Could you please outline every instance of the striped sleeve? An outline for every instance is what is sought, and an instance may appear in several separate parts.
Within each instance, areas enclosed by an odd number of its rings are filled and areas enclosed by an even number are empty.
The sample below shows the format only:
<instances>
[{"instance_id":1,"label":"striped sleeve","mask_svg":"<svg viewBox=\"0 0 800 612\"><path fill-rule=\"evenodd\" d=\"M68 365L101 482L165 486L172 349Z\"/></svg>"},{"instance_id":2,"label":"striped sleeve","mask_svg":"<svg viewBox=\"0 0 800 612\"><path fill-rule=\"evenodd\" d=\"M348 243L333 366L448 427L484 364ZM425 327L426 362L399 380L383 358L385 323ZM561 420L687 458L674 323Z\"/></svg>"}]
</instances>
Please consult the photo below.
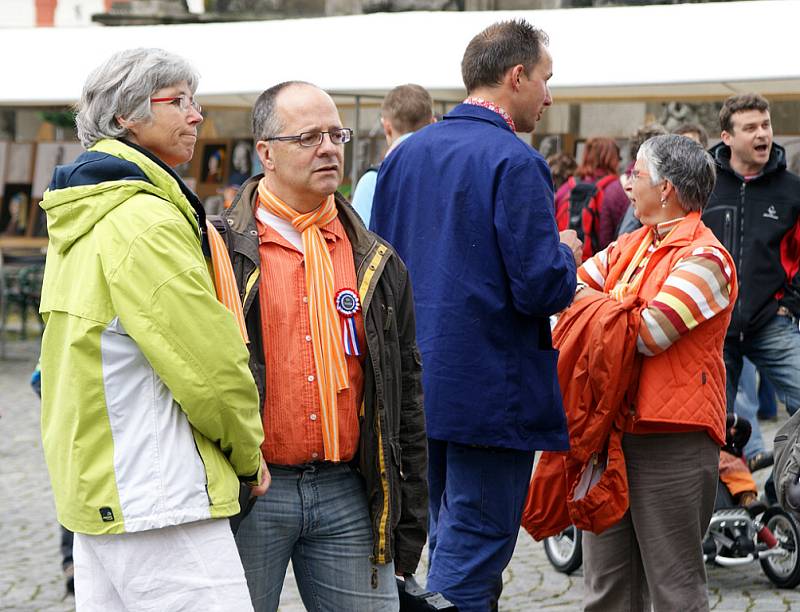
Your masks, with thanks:
<instances>
[{"instance_id":1,"label":"striped sleeve","mask_svg":"<svg viewBox=\"0 0 800 612\"><path fill-rule=\"evenodd\" d=\"M730 303L731 268L718 249L711 247L701 247L694 250L690 255L679 260L672 269L661 289L643 312L637 346L640 353L650 356L663 352L682 336L702 323L723 311Z\"/></svg>"},{"instance_id":2,"label":"striped sleeve","mask_svg":"<svg viewBox=\"0 0 800 612\"><path fill-rule=\"evenodd\" d=\"M608 260L609 252L616 246L616 242L612 242L607 248L597 253L591 258L583 263L579 268L577 274L579 281L583 281L590 287L599 291L603 291L608 270Z\"/></svg>"}]
</instances>

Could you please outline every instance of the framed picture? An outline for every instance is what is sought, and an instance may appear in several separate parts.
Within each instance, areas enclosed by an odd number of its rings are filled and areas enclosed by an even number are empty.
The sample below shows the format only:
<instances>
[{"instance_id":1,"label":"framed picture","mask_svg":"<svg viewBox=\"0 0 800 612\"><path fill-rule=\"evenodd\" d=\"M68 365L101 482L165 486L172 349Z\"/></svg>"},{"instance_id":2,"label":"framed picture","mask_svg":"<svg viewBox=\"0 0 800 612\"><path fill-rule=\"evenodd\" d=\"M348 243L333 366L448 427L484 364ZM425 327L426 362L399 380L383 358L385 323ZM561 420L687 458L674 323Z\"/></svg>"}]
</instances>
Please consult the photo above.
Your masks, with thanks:
<instances>
[{"instance_id":1,"label":"framed picture","mask_svg":"<svg viewBox=\"0 0 800 612\"><path fill-rule=\"evenodd\" d=\"M6 183L17 184L27 184L31 183L34 148L34 143L25 143L11 142L8 147L5 179Z\"/></svg>"},{"instance_id":2,"label":"framed picture","mask_svg":"<svg viewBox=\"0 0 800 612\"><path fill-rule=\"evenodd\" d=\"M202 163L200 179L202 183L208 183L219 184L223 183L227 160L227 145L223 143L209 143L204 146L202 156Z\"/></svg>"},{"instance_id":3,"label":"framed picture","mask_svg":"<svg viewBox=\"0 0 800 612\"><path fill-rule=\"evenodd\" d=\"M72 163L84 150L80 143L74 142L49 142L38 144L36 150L36 159L34 169L32 186L32 197L37 200L42 198L51 181L56 166Z\"/></svg>"},{"instance_id":4,"label":"framed picture","mask_svg":"<svg viewBox=\"0 0 800 612\"><path fill-rule=\"evenodd\" d=\"M30 222L31 208L31 183L21 184L7 183L0 204L0 235L7 236L23 236L27 234Z\"/></svg>"},{"instance_id":5,"label":"framed picture","mask_svg":"<svg viewBox=\"0 0 800 612\"><path fill-rule=\"evenodd\" d=\"M227 184L232 185L241 186L253 173L253 157L254 149L252 140L234 140L232 144Z\"/></svg>"}]
</instances>

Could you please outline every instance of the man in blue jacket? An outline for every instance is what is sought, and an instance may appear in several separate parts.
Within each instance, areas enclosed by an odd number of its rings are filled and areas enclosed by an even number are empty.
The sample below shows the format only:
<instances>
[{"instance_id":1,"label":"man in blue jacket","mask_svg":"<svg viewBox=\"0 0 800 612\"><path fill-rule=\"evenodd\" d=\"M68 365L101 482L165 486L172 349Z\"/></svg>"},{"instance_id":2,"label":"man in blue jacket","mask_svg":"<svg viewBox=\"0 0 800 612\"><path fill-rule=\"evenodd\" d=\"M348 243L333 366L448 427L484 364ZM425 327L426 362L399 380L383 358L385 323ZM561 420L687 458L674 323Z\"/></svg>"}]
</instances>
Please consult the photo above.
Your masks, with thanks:
<instances>
[{"instance_id":1,"label":"man in blue jacket","mask_svg":"<svg viewBox=\"0 0 800 612\"><path fill-rule=\"evenodd\" d=\"M548 317L568 306L574 297L581 244L573 231L558 233L554 217L553 188L549 168L540 154L517 137L514 132L530 132L552 101L547 83L553 72L546 35L523 20L492 24L471 41L462 60L462 73L469 97L438 122L417 133L383 162L378 176L371 228L390 241L407 264L415 295L418 343L422 353L426 419L429 442L430 538L429 589L441 592L464 612L493 608L502 587L502 572L513 554L535 450L567 450L568 438L556 372L557 353L552 348Z\"/></svg>"}]
</instances>

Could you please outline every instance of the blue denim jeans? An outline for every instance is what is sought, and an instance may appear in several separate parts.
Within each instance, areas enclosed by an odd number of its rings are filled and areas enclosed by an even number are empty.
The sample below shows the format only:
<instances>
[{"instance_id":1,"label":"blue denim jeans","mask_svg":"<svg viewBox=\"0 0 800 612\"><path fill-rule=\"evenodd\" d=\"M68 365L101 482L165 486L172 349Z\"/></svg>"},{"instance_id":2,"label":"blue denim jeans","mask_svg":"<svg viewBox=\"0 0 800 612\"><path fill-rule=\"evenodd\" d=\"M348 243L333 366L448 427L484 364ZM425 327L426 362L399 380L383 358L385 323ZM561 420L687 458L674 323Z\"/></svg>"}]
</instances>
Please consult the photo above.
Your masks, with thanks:
<instances>
[{"instance_id":1,"label":"blue denim jeans","mask_svg":"<svg viewBox=\"0 0 800 612\"><path fill-rule=\"evenodd\" d=\"M777 403L776 390L766 377L761 377L758 388L758 402L759 406L757 414L759 418L765 419L777 417Z\"/></svg>"},{"instance_id":2,"label":"blue denim jeans","mask_svg":"<svg viewBox=\"0 0 800 612\"><path fill-rule=\"evenodd\" d=\"M734 412L739 416L748 420L751 426L751 436L744 448L745 458L750 458L765 450L765 447L757 415L759 407L756 380L757 374L755 365L748 359L744 357L739 379L738 391L735 398Z\"/></svg>"},{"instance_id":3,"label":"blue denim jeans","mask_svg":"<svg viewBox=\"0 0 800 612\"><path fill-rule=\"evenodd\" d=\"M289 468L269 465L272 481L269 491L256 502L251 512L243 521L236 535L236 539L255 612L277 611L288 562L291 558L296 582L304 605L308 611L389 611L394 612L400 609L393 564L377 565L371 562L373 539L363 478L347 464L311 464Z\"/></svg>"},{"instance_id":4,"label":"blue denim jeans","mask_svg":"<svg viewBox=\"0 0 800 612\"><path fill-rule=\"evenodd\" d=\"M429 439L429 487L430 491L429 538L430 563L427 586L428 590L441 592L463 612L487 612L502 588L502 573L511 559L518 537L522 512L528 489L534 457L533 451L477 447L450 442Z\"/></svg>"},{"instance_id":5,"label":"blue denim jeans","mask_svg":"<svg viewBox=\"0 0 800 612\"><path fill-rule=\"evenodd\" d=\"M756 333L745 337L745 341L726 340L724 354L727 376L727 406L729 412L733 412L736 394L745 356L757 367L759 372L771 382L783 400L790 415L794 414L800 407L800 333L797 320L790 316L777 315Z\"/></svg>"}]
</instances>

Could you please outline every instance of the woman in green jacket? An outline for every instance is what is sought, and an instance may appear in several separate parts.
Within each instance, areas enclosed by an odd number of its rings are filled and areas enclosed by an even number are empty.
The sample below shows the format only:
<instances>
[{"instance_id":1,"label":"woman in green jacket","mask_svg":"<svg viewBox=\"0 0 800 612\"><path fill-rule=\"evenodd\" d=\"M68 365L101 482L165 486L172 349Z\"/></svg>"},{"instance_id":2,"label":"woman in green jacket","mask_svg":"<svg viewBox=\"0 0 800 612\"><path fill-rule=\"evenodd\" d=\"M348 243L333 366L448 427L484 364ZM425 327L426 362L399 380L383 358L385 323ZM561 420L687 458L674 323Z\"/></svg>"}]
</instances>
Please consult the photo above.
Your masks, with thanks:
<instances>
[{"instance_id":1,"label":"woman in green jacket","mask_svg":"<svg viewBox=\"0 0 800 612\"><path fill-rule=\"evenodd\" d=\"M192 157L202 114L194 97L198 74L184 59L158 49L137 49L117 53L91 74L85 83L76 120L79 138L87 150L70 166L58 167L42 203L48 219L49 245L40 307L46 323L42 346L42 436L60 524L75 532L75 581L77 610L156 609L252 610L228 521L217 520L237 514L240 481L252 485L254 494L263 494L268 483L259 448L263 436L256 388L248 368L248 353L232 314L216 299L204 252L205 217L200 203L172 169Z\"/></svg>"}]
</instances>

